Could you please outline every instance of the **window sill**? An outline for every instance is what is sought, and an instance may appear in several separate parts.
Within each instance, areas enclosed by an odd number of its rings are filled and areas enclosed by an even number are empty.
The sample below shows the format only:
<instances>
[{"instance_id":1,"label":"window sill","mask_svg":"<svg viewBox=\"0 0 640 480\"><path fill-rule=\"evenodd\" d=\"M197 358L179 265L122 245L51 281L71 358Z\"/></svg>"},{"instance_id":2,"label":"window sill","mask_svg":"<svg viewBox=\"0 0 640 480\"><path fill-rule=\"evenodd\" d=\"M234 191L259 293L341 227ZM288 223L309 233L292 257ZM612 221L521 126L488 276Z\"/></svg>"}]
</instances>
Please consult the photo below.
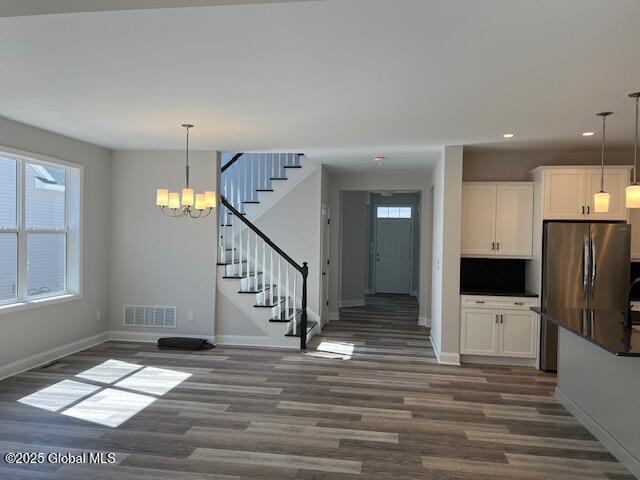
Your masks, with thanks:
<instances>
[{"instance_id":1,"label":"window sill","mask_svg":"<svg viewBox=\"0 0 640 480\"><path fill-rule=\"evenodd\" d=\"M36 299L30 301L13 303L0 306L0 315L10 313L58 304L82 299L82 296L78 294L65 294L59 296Z\"/></svg>"}]
</instances>

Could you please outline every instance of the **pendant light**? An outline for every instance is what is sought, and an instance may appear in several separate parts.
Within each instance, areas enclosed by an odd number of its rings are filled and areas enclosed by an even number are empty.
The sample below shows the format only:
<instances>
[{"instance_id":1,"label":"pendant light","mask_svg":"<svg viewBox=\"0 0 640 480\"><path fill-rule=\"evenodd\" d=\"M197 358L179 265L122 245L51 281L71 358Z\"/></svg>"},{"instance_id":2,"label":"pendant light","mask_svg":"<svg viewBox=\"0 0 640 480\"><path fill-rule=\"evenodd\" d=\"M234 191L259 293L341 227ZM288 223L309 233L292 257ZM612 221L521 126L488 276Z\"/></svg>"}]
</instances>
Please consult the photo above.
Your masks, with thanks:
<instances>
[{"instance_id":1,"label":"pendant light","mask_svg":"<svg viewBox=\"0 0 640 480\"><path fill-rule=\"evenodd\" d=\"M633 183L627 187L625 191L626 195L626 208L640 208L640 185L637 184L637 172L638 164L637 166L638 144L638 109L640 94L640 92L630 93L628 97L635 98L635 137L634 160Z\"/></svg>"},{"instance_id":2,"label":"pendant light","mask_svg":"<svg viewBox=\"0 0 640 480\"><path fill-rule=\"evenodd\" d=\"M601 160L601 176L600 191L594 194L594 211L597 213L607 213L609 210L609 206L610 194L604 191L604 172L605 150L606 117L612 114L614 112L603 112L596 114L602 117L602 137Z\"/></svg>"},{"instance_id":3,"label":"pendant light","mask_svg":"<svg viewBox=\"0 0 640 480\"><path fill-rule=\"evenodd\" d=\"M190 186L189 144L189 130L195 126L191 124L183 124L182 127L186 129L186 163L185 167L186 181L185 186L182 190L182 201L178 192L171 192L167 189L161 188L157 189L156 194L156 204L165 215L172 217L204 218L210 214L216 206L217 202L215 191L206 191L201 194L194 194L194 190Z\"/></svg>"}]
</instances>

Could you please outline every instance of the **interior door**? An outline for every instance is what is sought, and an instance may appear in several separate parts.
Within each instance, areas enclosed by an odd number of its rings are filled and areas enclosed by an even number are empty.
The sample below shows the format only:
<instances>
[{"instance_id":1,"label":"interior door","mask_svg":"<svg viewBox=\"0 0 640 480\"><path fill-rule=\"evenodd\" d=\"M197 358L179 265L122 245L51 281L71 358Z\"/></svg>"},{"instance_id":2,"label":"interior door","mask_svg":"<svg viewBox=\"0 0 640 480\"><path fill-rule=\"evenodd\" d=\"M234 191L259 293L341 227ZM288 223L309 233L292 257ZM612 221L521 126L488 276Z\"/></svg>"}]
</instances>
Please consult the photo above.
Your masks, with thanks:
<instances>
[{"instance_id":1,"label":"interior door","mask_svg":"<svg viewBox=\"0 0 640 480\"><path fill-rule=\"evenodd\" d=\"M463 184L462 195L461 247L461 255L490 255L495 254L496 185L488 184Z\"/></svg>"},{"instance_id":2,"label":"interior door","mask_svg":"<svg viewBox=\"0 0 640 480\"><path fill-rule=\"evenodd\" d=\"M389 293L410 294L411 268L411 218L376 218L376 263L375 268L376 292L383 293Z\"/></svg>"},{"instance_id":3,"label":"interior door","mask_svg":"<svg viewBox=\"0 0 640 480\"><path fill-rule=\"evenodd\" d=\"M504 256L532 256L533 229L533 185L499 185L497 189L496 242L496 254Z\"/></svg>"},{"instance_id":4,"label":"interior door","mask_svg":"<svg viewBox=\"0 0 640 480\"><path fill-rule=\"evenodd\" d=\"M330 250L330 215L328 207L324 206L322 208L322 259L321 270L322 274L321 289L321 297L322 301L321 312L321 318L323 322L328 321L329 315L329 290Z\"/></svg>"},{"instance_id":5,"label":"interior door","mask_svg":"<svg viewBox=\"0 0 640 480\"><path fill-rule=\"evenodd\" d=\"M627 210L625 204L625 188L628 184L629 180L629 169L624 169L606 168L604 176L604 190L610 194L609 212L603 213L595 213L593 205L593 195L601 189L601 168L590 168L586 170L587 199L588 213L587 218L590 220L619 220L623 221L627 220Z\"/></svg>"}]
</instances>

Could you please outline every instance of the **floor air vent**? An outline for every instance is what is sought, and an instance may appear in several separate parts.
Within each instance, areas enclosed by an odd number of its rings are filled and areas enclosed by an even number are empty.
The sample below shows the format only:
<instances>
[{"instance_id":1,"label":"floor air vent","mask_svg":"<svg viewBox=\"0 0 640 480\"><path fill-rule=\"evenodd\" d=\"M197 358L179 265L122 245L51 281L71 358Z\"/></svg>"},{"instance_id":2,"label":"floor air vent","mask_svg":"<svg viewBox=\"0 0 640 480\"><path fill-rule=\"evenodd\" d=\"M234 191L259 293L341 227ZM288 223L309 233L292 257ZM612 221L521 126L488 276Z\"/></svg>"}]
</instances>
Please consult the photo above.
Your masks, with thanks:
<instances>
[{"instance_id":1,"label":"floor air vent","mask_svg":"<svg viewBox=\"0 0 640 480\"><path fill-rule=\"evenodd\" d=\"M148 306L124 305L123 313L124 325L127 326L153 327L176 328L176 307L158 306Z\"/></svg>"}]
</instances>

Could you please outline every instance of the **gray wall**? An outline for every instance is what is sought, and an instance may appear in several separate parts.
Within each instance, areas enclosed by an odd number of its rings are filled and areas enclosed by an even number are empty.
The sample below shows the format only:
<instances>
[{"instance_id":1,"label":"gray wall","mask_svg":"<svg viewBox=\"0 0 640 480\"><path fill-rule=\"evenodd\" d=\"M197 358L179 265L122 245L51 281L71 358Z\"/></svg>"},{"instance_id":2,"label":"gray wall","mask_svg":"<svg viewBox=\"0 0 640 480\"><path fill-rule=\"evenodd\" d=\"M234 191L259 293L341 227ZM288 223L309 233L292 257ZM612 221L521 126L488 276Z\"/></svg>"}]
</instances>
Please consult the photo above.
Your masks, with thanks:
<instances>
[{"instance_id":1,"label":"gray wall","mask_svg":"<svg viewBox=\"0 0 640 480\"><path fill-rule=\"evenodd\" d=\"M108 315L109 275L109 222L111 154L109 150L0 117L0 145L49 156L84 165L83 213L82 298L78 300L11 313L0 314L3 327L0 339L0 366L105 332ZM97 320L97 310L102 312L102 320Z\"/></svg>"},{"instance_id":2,"label":"gray wall","mask_svg":"<svg viewBox=\"0 0 640 480\"><path fill-rule=\"evenodd\" d=\"M112 181L110 250L111 256L110 330L132 332L137 331L159 335L182 334L209 336L214 335L214 314L215 310L217 215L213 214L203 219L167 218L155 205L155 189L161 186L179 192L184 183L184 151L115 151L113 161ZM123 327L122 311L124 304L177 306L177 329L130 327ZM192 151L190 155L191 179L195 191L216 190L216 151ZM194 311L194 321L187 321L187 311Z\"/></svg>"},{"instance_id":3,"label":"gray wall","mask_svg":"<svg viewBox=\"0 0 640 480\"><path fill-rule=\"evenodd\" d=\"M342 301L363 301L366 287L366 260L368 256L366 231L368 222L367 211L368 192L358 191L344 191L342 195L342 210L341 214L342 228L342 242L341 249L343 261L342 266Z\"/></svg>"},{"instance_id":4,"label":"gray wall","mask_svg":"<svg viewBox=\"0 0 640 480\"><path fill-rule=\"evenodd\" d=\"M582 152L512 152L481 150L470 148L464 148L463 181L530 181L529 172L538 166L559 165L596 165L601 163L600 151ZM606 164L613 165L626 165L633 163L633 152L610 151L606 153Z\"/></svg>"}]
</instances>

